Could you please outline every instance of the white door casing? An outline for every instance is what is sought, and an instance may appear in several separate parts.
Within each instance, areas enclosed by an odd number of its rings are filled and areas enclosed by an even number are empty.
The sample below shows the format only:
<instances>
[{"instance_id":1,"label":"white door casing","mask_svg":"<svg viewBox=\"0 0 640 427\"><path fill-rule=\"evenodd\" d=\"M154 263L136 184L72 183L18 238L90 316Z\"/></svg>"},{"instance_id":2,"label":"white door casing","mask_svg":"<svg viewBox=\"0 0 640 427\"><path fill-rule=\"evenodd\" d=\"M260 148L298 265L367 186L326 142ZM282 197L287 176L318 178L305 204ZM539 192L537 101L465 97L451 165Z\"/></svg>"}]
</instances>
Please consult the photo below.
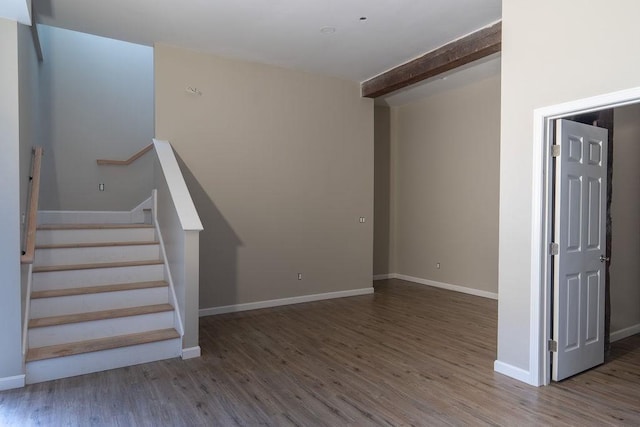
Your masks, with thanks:
<instances>
[{"instance_id":1,"label":"white door casing","mask_svg":"<svg viewBox=\"0 0 640 427\"><path fill-rule=\"evenodd\" d=\"M607 130L566 120L557 120L556 125L556 140L560 147L560 156L556 158L554 242L558 245L558 252L553 261L553 338L557 343L557 351L553 353L552 379L558 381L603 363L604 359L604 312L605 290L605 264L601 258L605 257L607 176Z\"/></svg>"}]
</instances>

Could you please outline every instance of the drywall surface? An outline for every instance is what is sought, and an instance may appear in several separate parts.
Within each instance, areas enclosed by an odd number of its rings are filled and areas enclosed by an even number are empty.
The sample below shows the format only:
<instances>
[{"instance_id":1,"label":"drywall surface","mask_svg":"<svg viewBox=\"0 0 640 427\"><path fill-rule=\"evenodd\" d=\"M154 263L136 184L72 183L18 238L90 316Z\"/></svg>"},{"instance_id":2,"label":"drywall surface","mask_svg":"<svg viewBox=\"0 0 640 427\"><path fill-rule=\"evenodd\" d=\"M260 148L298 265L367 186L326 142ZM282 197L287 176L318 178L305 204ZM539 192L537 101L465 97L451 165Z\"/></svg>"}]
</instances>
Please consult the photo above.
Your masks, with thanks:
<instances>
[{"instance_id":1,"label":"drywall surface","mask_svg":"<svg viewBox=\"0 0 640 427\"><path fill-rule=\"evenodd\" d=\"M640 86L640 57L629 53L629 46L632 41L640 39L640 27L636 23L640 10L640 3L634 0L585 4L580 0L522 2L518 0L503 0L503 18L501 114L499 281L498 362L529 372L531 297L531 231L533 144L533 113L534 109L633 87Z\"/></svg>"},{"instance_id":2,"label":"drywall surface","mask_svg":"<svg viewBox=\"0 0 640 427\"><path fill-rule=\"evenodd\" d=\"M391 108L382 106L375 106L374 113L374 221L373 266L373 275L384 275L396 272L391 270L391 259L392 247L391 232L392 228L391 219L391 185L392 181L391 170Z\"/></svg>"},{"instance_id":3,"label":"drywall surface","mask_svg":"<svg viewBox=\"0 0 640 427\"><path fill-rule=\"evenodd\" d=\"M20 199L21 213L26 213L32 155L32 149L36 146L41 144L41 138L39 132L39 84L38 61L33 43L30 27L19 24L18 29L19 63L19 93L20 133Z\"/></svg>"},{"instance_id":4,"label":"drywall surface","mask_svg":"<svg viewBox=\"0 0 640 427\"><path fill-rule=\"evenodd\" d=\"M612 226L612 241L610 270L611 320L611 333L629 328L640 326L640 200L638 196L640 189L640 103L614 109L614 128L613 187L611 204Z\"/></svg>"},{"instance_id":5,"label":"drywall surface","mask_svg":"<svg viewBox=\"0 0 640 427\"><path fill-rule=\"evenodd\" d=\"M43 162L43 188L40 207L49 210L129 210L150 196L153 178L153 158L147 155L129 166L98 166L95 159L101 158L125 160L150 143L154 133L153 102L153 48L47 26L39 25L39 30L44 58L40 68L41 131L46 152ZM105 183L105 191L98 191L98 183Z\"/></svg>"},{"instance_id":6,"label":"drywall surface","mask_svg":"<svg viewBox=\"0 0 640 427\"><path fill-rule=\"evenodd\" d=\"M38 69L39 65L34 46L30 27L18 24L18 58L19 80L19 129L20 141L19 156L20 208L21 218L26 217L27 213L31 171L32 153L34 147L41 144L41 139L39 133L39 78ZM21 296L22 302L21 306L24 313L26 305L28 271L29 267L24 264L21 268ZM25 238L26 224L22 223L20 228L21 234L20 238L21 248L25 249Z\"/></svg>"},{"instance_id":7,"label":"drywall surface","mask_svg":"<svg viewBox=\"0 0 640 427\"><path fill-rule=\"evenodd\" d=\"M394 227L396 231L395 245L396 273L493 293L497 293L499 152L500 136L500 75L449 90L397 108L398 114L395 132L397 139L395 174L396 205Z\"/></svg>"},{"instance_id":8,"label":"drywall surface","mask_svg":"<svg viewBox=\"0 0 640 427\"><path fill-rule=\"evenodd\" d=\"M336 291L371 288L373 241L373 100L360 98L358 83L270 66L227 59L161 44L155 47L156 138L171 141L205 230L200 235L200 308L207 308ZM359 223L359 217L367 217L366 223Z\"/></svg>"},{"instance_id":9,"label":"drywall surface","mask_svg":"<svg viewBox=\"0 0 640 427\"><path fill-rule=\"evenodd\" d=\"M21 313L20 229L20 180L19 176L20 162L19 88L18 25L15 21L10 21L0 18L0 100L0 163L0 317L0 389L15 386L15 382L11 379L22 374Z\"/></svg>"}]
</instances>

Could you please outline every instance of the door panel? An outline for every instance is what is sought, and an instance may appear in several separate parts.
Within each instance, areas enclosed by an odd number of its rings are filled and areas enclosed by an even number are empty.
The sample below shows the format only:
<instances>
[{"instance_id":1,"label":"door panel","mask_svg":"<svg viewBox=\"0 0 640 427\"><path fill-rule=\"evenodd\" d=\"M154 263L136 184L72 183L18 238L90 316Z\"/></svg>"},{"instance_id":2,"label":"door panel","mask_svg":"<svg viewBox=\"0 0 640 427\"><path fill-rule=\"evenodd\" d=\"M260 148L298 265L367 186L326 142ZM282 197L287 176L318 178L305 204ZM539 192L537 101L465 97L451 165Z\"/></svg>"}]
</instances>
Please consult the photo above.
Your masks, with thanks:
<instances>
[{"instance_id":1,"label":"door panel","mask_svg":"<svg viewBox=\"0 0 640 427\"><path fill-rule=\"evenodd\" d=\"M554 300L553 339L558 342L557 351L553 353L552 379L558 381L602 363L604 359L604 291L605 264L600 261L601 255L605 255L605 224L607 164L607 130L566 120L557 120L556 143L560 145L560 156L556 158L555 165L556 174L554 240L558 245L558 255L554 256Z\"/></svg>"}]
</instances>

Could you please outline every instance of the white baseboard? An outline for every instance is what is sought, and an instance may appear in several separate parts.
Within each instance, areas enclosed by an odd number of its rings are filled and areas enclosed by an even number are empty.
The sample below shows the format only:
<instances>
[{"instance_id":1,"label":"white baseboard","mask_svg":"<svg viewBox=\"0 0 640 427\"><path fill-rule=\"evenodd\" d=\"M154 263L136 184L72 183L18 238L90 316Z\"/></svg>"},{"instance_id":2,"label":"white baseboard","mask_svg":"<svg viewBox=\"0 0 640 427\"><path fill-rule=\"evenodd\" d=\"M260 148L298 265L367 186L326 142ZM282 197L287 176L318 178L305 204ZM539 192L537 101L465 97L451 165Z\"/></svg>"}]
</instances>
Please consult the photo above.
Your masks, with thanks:
<instances>
[{"instance_id":1,"label":"white baseboard","mask_svg":"<svg viewBox=\"0 0 640 427\"><path fill-rule=\"evenodd\" d=\"M248 303L200 309L199 312L200 317L228 313L281 306L286 305L330 299L370 294L374 292L373 287L367 288L308 295L278 299Z\"/></svg>"},{"instance_id":2,"label":"white baseboard","mask_svg":"<svg viewBox=\"0 0 640 427\"><path fill-rule=\"evenodd\" d=\"M390 274L374 276L374 280L393 279L398 279L408 281L415 283L438 288L449 290L472 295L497 300L498 298L498 294L493 292L485 291L472 288L425 279L415 277L396 273L390 273Z\"/></svg>"},{"instance_id":3,"label":"white baseboard","mask_svg":"<svg viewBox=\"0 0 640 427\"><path fill-rule=\"evenodd\" d=\"M25 386L25 376L23 373L22 375L0 378L0 391L18 388L21 388Z\"/></svg>"},{"instance_id":4,"label":"white baseboard","mask_svg":"<svg viewBox=\"0 0 640 427\"><path fill-rule=\"evenodd\" d=\"M640 334L640 324L638 324L613 332L611 332L610 337L610 342L618 341L636 334Z\"/></svg>"},{"instance_id":5,"label":"white baseboard","mask_svg":"<svg viewBox=\"0 0 640 427\"><path fill-rule=\"evenodd\" d=\"M494 371L531 385L536 385L531 382L531 376L529 371L514 366L500 361L495 359L494 364Z\"/></svg>"},{"instance_id":6,"label":"white baseboard","mask_svg":"<svg viewBox=\"0 0 640 427\"><path fill-rule=\"evenodd\" d=\"M185 360L195 358L197 358L201 356L201 350L200 346L194 346L196 347L187 348L183 348L182 351L182 359Z\"/></svg>"},{"instance_id":7,"label":"white baseboard","mask_svg":"<svg viewBox=\"0 0 640 427\"><path fill-rule=\"evenodd\" d=\"M390 274L384 274L374 275L373 278L374 281L391 279L394 278L394 274L392 273Z\"/></svg>"}]
</instances>

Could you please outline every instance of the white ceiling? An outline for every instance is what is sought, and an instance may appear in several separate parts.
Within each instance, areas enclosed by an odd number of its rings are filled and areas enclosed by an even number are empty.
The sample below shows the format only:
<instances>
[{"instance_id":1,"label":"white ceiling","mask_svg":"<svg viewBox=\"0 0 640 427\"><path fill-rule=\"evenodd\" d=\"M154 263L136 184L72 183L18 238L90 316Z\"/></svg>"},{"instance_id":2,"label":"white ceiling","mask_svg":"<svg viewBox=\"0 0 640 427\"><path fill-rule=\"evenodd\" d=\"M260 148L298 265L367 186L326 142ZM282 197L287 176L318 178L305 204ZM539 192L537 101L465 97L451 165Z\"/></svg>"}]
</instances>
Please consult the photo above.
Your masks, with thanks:
<instances>
[{"instance_id":1,"label":"white ceiling","mask_svg":"<svg viewBox=\"0 0 640 427\"><path fill-rule=\"evenodd\" d=\"M0 3L0 18L3 18L19 22L27 25L31 25L31 0L2 0Z\"/></svg>"},{"instance_id":2,"label":"white ceiling","mask_svg":"<svg viewBox=\"0 0 640 427\"><path fill-rule=\"evenodd\" d=\"M324 74L361 82L444 44L497 21L501 16L501 0L33 0L39 23L145 45L163 42L231 57ZM319 31L324 27L334 27L336 32L326 34Z\"/></svg>"}]
</instances>

